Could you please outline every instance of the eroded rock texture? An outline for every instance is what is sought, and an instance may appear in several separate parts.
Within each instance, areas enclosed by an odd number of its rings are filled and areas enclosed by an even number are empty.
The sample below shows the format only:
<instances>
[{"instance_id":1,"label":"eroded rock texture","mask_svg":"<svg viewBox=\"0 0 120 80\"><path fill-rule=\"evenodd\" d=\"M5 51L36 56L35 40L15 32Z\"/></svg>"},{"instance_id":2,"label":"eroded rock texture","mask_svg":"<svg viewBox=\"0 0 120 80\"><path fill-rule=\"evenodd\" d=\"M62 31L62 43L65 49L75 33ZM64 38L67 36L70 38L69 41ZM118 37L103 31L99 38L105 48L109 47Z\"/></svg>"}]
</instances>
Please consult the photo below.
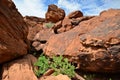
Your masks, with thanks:
<instances>
[{"instance_id":1,"label":"eroded rock texture","mask_svg":"<svg viewBox=\"0 0 120 80\"><path fill-rule=\"evenodd\" d=\"M23 18L16 8L13 2L11 1L13 0L0 0L0 63L2 63L6 61L8 61L22 55L27 54L28 47L26 43L28 42L27 40L28 28L23 20Z\"/></svg>"},{"instance_id":2,"label":"eroded rock texture","mask_svg":"<svg viewBox=\"0 0 120 80\"><path fill-rule=\"evenodd\" d=\"M33 68L34 70L34 65L33 67L34 64L37 60L35 57L29 54L25 56L24 57L13 61L9 63L5 63L3 66L3 69L2 80L38 80L34 73Z\"/></svg>"},{"instance_id":3,"label":"eroded rock texture","mask_svg":"<svg viewBox=\"0 0 120 80\"><path fill-rule=\"evenodd\" d=\"M110 10L102 12L99 16L91 18L90 20L84 21L74 28L64 33L59 34L57 35L53 35L48 41L47 45L44 49L46 55L50 56L55 55L62 55L71 57L70 61L71 60L78 63L80 67L80 69L82 69L86 71L99 72L120 72L120 10L110 9Z\"/></svg>"},{"instance_id":4,"label":"eroded rock texture","mask_svg":"<svg viewBox=\"0 0 120 80\"><path fill-rule=\"evenodd\" d=\"M35 51L39 51L43 49L45 45L45 44L51 35L55 34L54 33L51 28L47 28L46 24L50 24L48 23L46 23L44 18L40 18L33 16L26 16L25 18L24 16L24 21L25 21L29 29L29 32L27 37L28 39L31 43L30 42L31 46L31 53L33 53Z\"/></svg>"}]
</instances>

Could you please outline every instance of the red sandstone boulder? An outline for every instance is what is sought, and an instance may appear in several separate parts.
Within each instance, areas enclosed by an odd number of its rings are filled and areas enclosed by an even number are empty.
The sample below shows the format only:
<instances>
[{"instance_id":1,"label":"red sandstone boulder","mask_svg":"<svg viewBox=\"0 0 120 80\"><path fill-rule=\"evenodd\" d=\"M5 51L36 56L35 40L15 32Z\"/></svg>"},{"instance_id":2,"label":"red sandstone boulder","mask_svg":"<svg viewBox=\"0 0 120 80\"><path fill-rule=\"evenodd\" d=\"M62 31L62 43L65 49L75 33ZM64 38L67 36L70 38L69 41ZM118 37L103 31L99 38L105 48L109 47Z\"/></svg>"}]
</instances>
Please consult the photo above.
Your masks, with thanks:
<instances>
[{"instance_id":1,"label":"red sandstone boulder","mask_svg":"<svg viewBox=\"0 0 120 80\"><path fill-rule=\"evenodd\" d=\"M56 55L61 55L68 56L70 59L72 61L79 64L79 68L85 70L85 71L100 72L120 72L120 21L120 10L112 9L109 10L101 13L100 16L94 17L86 21L82 21L79 25L69 31L66 32L61 34L51 36L49 40L48 41L47 45L44 49L45 54L49 56Z\"/></svg>"},{"instance_id":2,"label":"red sandstone boulder","mask_svg":"<svg viewBox=\"0 0 120 80\"><path fill-rule=\"evenodd\" d=\"M16 8L16 7L12 1L13 0L0 0L0 63L2 63L6 61L8 61L22 55L27 54L28 47L27 42L28 42L27 40L28 28L23 19L23 18Z\"/></svg>"},{"instance_id":3,"label":"red sandstone boulder","mask_svg":"<svg viewBox=\"0 0 120 80\"><path fill-rule=\"evenodd\" d=\"M48 6L48 11L46 13L45 18L46 16L46 21L55 23L56 22L60 21L60 20L64 19L65 15L65 11L64 10L57 7L56 5L52 4Z\"/></svg>"},{"instance_id":4,"label":"red sandstone boulder","mask_svg":"<svg viewBox=\"0 0 120 80\"><path fill-rule=\"evenodd\" d=\"M78 11L71 12L70 15L69 13L67 17L71 19L74 18L83 17L83 13L81 11L77 10Z\"/></svg>"},{"instance_id":5,"label":"red sandstone boulder","mask_svg":"<svg viewBox=\"0 0 120 80\"><path fill-rule=\"evenodd\" d=\"M35 57L29 54L19 59L13 61L9 63L7 63L3 65L3 69L2 80L38 80L34 73L34 71L33 71L35 67L33 66L34 64L37 60Z\"/></svg>"}]
</instances>

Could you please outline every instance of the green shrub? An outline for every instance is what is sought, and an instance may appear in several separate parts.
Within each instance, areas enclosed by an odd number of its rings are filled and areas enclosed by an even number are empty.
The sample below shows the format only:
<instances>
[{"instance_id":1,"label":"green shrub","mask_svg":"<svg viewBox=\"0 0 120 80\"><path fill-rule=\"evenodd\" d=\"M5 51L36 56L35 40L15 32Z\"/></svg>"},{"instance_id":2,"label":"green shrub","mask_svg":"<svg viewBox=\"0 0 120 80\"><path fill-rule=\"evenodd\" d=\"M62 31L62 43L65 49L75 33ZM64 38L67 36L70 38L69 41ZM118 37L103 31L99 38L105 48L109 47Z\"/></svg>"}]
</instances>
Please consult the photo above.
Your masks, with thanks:
<instances>
[{"instance_id":1,"label":"green shrub","mask_svg":"<svg viewBox=\"0 0 120 80\"><path fill-rule=\"evenodd\" d=\"M71 78L75 76L75 67L69 63L67 58L63 58L63 56L57 56L59 57L54 56L52 60L50 61L51 60L43 55L41 55L38 59L38 60L35 64L35 66L38 66L38 70L35 70L35 73L38 77L43 74L49 69L53 69L54 71L53 75L55 75L62 74L67 75Z\"/></svg>"},{"instance_id":2,"label":"green shrub","mask_svg":"<svg viewBox=\"0 0 120 80\"><path fill-rule=\"evenodd\" d=\"M34 65L34 66L38 66L38 70L35 70L35 73L38 77L46 72L49 68L49 59L46 57L42 55L41 54L37 61Z\"/></svg>"},{"instance_id":3,"label":"green shrub","mask_svg":"<svg viewBox=\"0 0 120 80\"><path fill-rule=\"evenodd\" d=\"M50 23L45 23L45 27L50 28L54 26L54 23L48 22Z\"/></svg>"},{"instance_id":4,"label":"green shrub","mask_svg":"<svg viewBox=\"0 0 120 80\"><path fill-rule=\"evenodd\" d=\"M75 73L74 69L75 71L75 67L69 63L67 58L63 58L63 56L58 56L60 57L53 57L53 59L51 63L51 66L50 67L56 72L53 73L54 75L63 74L67 75L72 78L73 76L74 78Z\"/></svg>"}]
</instances>

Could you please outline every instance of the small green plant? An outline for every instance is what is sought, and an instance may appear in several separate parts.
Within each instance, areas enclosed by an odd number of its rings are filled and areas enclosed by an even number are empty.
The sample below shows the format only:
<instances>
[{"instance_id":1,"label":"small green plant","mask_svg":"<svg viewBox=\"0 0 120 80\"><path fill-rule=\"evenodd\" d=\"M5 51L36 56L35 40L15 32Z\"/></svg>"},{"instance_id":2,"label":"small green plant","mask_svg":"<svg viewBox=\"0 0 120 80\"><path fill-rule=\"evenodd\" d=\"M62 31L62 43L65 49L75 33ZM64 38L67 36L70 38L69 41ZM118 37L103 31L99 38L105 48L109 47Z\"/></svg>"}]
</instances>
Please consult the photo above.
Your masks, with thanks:
<instances>
[{"instance_id":1,"label":"small green plant","mask_svg":"<svg viewBox=\"0 0 120 80\"><path fill-rule=\"evenodd\" d=\"M67 75L71 78L75 76L75 67L69 63L67 58L63 58L63 56L57 56L59 57L55 56L54 56L52 60L50 61L51 60L43 55L42 55L37 59L39 60L35 63L36 64L34 65L39 67L38 70L35 71L35 72L38 77L43 74L49 69L53 69L54 71L53 75L55 75L62 74Z\"/></svg>"},{"instance_id":2,"label":"small green plant","mask_svg":"<svg viewBox=\"0 0 120 80\"><path fill-rule=\"evenodd\" d=\"M39 60L33 65L38 66L38 70L35 70L35 73L38 77L46 72L49 68L49 59L43 55L39 55L41 56L37 59Z\"/></svg>"},{"instance_id":3,"label":"small green plant","mask_svg":"<svg viewBox=\"0 0 120 80\"><path fill-rule=\"evenodd\" d=\"M50 22L49 23L45 23L45 27L50 28L54 26L54 23Z\"/></svg>"},{"instance_id":4,"label":"small green plant","mask_svg":"<svg viewBox=\"0 0 120 80\"><path fill-rule=\"evenodd\" d=\"M73 77L75 76L75 72L74 69L75 71L75 66L74 66L69 63L67 58L63 58L63 56L58 56L60 57L53 57L53 61L51 62L51 66L50 67L56 72L53 73L54 75L63 74L67 75L72 78Z\"/></svg>"}]
</instances>

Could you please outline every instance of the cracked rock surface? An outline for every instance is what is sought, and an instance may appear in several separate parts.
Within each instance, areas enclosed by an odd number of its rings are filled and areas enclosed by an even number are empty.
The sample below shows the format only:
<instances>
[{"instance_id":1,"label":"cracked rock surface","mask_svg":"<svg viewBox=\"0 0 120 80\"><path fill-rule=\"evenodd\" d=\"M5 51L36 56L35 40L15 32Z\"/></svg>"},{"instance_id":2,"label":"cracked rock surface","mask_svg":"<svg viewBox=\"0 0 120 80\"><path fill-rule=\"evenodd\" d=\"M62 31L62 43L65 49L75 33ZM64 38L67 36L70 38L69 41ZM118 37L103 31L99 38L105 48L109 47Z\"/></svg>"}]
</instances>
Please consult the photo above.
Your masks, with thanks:
<instances>
[{"instance_id":1,"label":"cracked rock surface","mask_svg":"<svg viewBox=\"0 0 120 80\"><path fill-rule=\"evenodd\" d=\"M56 35L51 36L47 43L47 45L44 49L44 51L48 56L57 55L62 55L71 57L71 59L74 63L76 60L80 67L78 68L85 70L85 71L100 72L120 72L120 34L120 10L118 9L109 9L108 11L104 11L98 16L94 17L89 20L81 22L79 25L72 29L64 33L63 33Z\"/></svg>"}]
</instances>

